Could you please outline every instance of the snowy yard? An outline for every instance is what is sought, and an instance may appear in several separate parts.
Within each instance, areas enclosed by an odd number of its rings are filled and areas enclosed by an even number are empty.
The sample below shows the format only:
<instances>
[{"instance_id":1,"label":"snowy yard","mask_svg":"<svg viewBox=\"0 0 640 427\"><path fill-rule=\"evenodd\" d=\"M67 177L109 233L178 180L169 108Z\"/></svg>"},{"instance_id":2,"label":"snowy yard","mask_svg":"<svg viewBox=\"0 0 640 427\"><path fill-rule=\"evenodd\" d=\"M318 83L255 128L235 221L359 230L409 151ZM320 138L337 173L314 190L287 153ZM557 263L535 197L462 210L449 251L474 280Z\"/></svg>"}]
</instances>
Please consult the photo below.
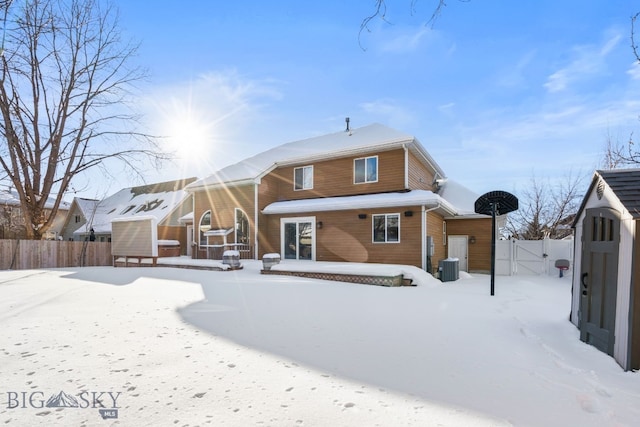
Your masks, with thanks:
<instances>
[{"instance_id":1,"label":"snowy yard","mask_svg":"<svg viewBox=\"0 0 640 427\"><path fill-rule=\"evenodd\" d=\"M534 426L633 426L640 420L640 373L623 372L613 359L578 341L579 332L569 321L571 277L496 277L496 297L489 296L489 275L467 276L455 282L443 283L414 271L417 287L391 288L259 274L260 262L244 261L244 270L215 272L167 268L90 268L0 272L0 425L251 426L478 426L501 425Z\"/></svg>"}]
</instances>

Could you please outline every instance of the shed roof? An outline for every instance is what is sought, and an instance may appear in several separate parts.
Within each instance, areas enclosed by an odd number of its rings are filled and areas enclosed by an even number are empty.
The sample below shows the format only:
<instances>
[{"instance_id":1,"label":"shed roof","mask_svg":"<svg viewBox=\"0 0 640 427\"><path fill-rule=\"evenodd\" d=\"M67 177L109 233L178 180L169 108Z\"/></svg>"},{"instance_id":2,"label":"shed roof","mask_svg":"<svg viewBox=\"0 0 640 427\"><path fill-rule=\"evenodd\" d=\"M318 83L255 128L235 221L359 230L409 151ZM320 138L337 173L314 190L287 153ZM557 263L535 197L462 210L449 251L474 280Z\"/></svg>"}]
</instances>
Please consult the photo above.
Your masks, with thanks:
<instances>
[{"instance_id":1,"label":"shed roof","mask_svg":"<svg viewBox=\"0 0 640 427\"><path fill-rule=\"evenodd\" d=\"M635 169L601 170L596 172L601 176L633 218L640 218L640 168L633 168Z\"/></svg>"},{"instance_id":2,"label":"shed roof","mask_svg":"<svg viewBox=\"0 0 640 427\"><path fill-rule=\"evenodd\" d=\"M575 228L582 212L585 208L589 196L596 187L601 179L606 183L634 219L640 219L640 168L631 168L627 169L603 170L596 170L593 177L590 185L575 216L572 226Z\"/></svg>"}]
</instances>

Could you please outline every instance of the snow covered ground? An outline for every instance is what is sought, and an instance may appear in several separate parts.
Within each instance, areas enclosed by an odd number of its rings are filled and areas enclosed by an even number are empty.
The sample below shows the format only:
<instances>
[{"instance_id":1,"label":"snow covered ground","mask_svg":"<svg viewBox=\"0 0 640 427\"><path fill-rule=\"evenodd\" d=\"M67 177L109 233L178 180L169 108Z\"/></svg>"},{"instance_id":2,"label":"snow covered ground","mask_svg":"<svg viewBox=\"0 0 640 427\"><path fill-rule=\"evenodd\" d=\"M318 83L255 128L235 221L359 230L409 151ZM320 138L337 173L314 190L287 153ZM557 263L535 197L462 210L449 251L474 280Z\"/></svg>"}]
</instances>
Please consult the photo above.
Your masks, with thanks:
<instances>
[{"instance_id":1,"label":"snow covered ground","mask_svg":"<svg viewBox=\"0 0 640 427\"><path fill-rule=\"evenodd\" d=\"M568 321L570 305L570 277L496 277L496 296L489 296L489 275L466 276L455 282L442 283L410 268L418 287L391 288L259 274L261 262L243 261L244 269L232 271L206 271L171 268L100 268L0 271L0 425L124 426L408 426L481 426L506 425L529 426L633 426L640 420L640 373L623 372L613 359L579 341L577 329ZM58 407L45 407L48 400Z\"/></svg>"}]
</instances>

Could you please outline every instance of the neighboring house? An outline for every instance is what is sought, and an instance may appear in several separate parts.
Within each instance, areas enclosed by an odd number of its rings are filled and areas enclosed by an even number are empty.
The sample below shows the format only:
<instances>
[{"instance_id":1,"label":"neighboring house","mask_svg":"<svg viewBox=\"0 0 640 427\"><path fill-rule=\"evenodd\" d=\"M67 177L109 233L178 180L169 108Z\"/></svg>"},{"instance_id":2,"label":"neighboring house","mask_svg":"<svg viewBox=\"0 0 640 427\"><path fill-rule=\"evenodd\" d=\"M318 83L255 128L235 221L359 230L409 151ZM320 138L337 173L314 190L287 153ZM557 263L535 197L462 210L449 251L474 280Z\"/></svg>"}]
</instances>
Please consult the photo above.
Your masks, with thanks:
<instances>
[{"instance_id":1,"label":"neighboring house","mask_svg":"<svg viewBox=\"0 0 640 427\"><path fill-rule=\"evenodd\" d=\"M0 239L22 239L26 238L26 230L18 193L12 190L2 190L0 193ZM67 214L70 207L69 203L63 201L60 204L53 223L43 238L51 240L57 239ZM51 197L45 205L45 213L48 215L55 202Z\"/></svg>"},{"instance_id":2,"label":"neighboring house","mask_svg":"<svg viewBox=\"0 0 640 427\"><path fill-rule=\"evenodd\" d=\"M640 370L640 235L639 231L640 211L640 169L622 169L607 171L596 171L574 221L575 235L575 252L571 320L580 330L580 339L610 355L626 370Z\"/></svg>"},{"instance_id":3,"label":"neighboring house","mask_svg":"<svg viewBox=\"0 0 640 427\"><path fill-rule=\"evenodd\" d=\"M81 241L89 238L91 229L94 230L96 241L111 241L112 220L116 218L130 218L142 216L154 216L158 227L158 240L176 240L180 242L182 253L186 254L192 239L187 237L187 223L182 218L192 212L193 207L192 196L184 190L185 186L195 181L195 178L186 179L126 188L100 201L91 199L75 198L72 202L61 233L64 240L72 240Z\"/></svg>"},{"instance_id":4,"label":"neighboring house","mask_svg":"<svg viewBox=\"0 0 640 427\"><path fill-rule=\"evenodd\" d=\"M478 196L467 189L447 179L443 171L415 137L378 124L284 144L222 169L189 185L186 189L194 195L194 217L198 250L193 256L219 258L223 249L238 249L245 258L260 258L267 253L279 253L283 259L410 264L434 273L440 260L453 256L460 258L460 269L467 271L490 271L491 220L488 216L474 214L474 202Z\"/></svg>"}]
</instances>

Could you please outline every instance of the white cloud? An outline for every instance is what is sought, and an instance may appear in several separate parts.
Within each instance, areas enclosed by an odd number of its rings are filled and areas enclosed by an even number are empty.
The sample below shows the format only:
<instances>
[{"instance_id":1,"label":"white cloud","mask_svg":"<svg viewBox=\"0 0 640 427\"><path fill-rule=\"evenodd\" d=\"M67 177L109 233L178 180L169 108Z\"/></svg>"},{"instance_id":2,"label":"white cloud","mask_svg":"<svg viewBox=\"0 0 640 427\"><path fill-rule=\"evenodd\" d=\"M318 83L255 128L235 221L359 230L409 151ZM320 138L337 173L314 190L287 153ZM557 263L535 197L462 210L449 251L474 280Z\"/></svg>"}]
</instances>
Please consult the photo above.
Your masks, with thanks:
<instances>
[{"instance_id":1,"label":"white cloud","mask_svg":"<svg viewBox=\"0 0 640 427\"><path fill-rule=\"evenodd\" d=\"M374 119L379 120L382 122L401 129L409 124L414 122L415 118L414 113L393 100L387 99L380 99L374 101L361 103L359 106L365 112L374 117Z\"/></svg>"},{"instance_id":2,"label":"white cloud","mask_svg":"<svg viewBox=\"0 0 640 427\"><path fill-rule=\"evenodd\" d=\"M640 62L636 61L634 61L631 65L629 69L627 70L627 74L629 75L632 80L640 80Z\"/></svg>"},{"instance_id":3,"label":"white cloud","mask_svg":"<svg viewBox=\"0 0 640 427\"><path fill-rule=\"evenodd\" d=\"M376 36L379 42L378 49L384 53L389 53L404 54L414 52L433 41L439 37L438 32L429 27L424 25L416 26L394 26L384 27Z\"/></svg>"},{"instance_id":4,"label":"white cloud","mask_svg":"<svg viewBox=\"0 0 640 427\"><path fill-rule=\"evenodd\" d=\"M578 46L573 49L573 60L567 65L551 74L544 85L548 92L555 93L563 91L576 81L596 75L606 68L605 58L618 44L622 37L620 34L616 33L609 36L601 46L595 45L586 45Z\"/></svg>"}]
</instances>

